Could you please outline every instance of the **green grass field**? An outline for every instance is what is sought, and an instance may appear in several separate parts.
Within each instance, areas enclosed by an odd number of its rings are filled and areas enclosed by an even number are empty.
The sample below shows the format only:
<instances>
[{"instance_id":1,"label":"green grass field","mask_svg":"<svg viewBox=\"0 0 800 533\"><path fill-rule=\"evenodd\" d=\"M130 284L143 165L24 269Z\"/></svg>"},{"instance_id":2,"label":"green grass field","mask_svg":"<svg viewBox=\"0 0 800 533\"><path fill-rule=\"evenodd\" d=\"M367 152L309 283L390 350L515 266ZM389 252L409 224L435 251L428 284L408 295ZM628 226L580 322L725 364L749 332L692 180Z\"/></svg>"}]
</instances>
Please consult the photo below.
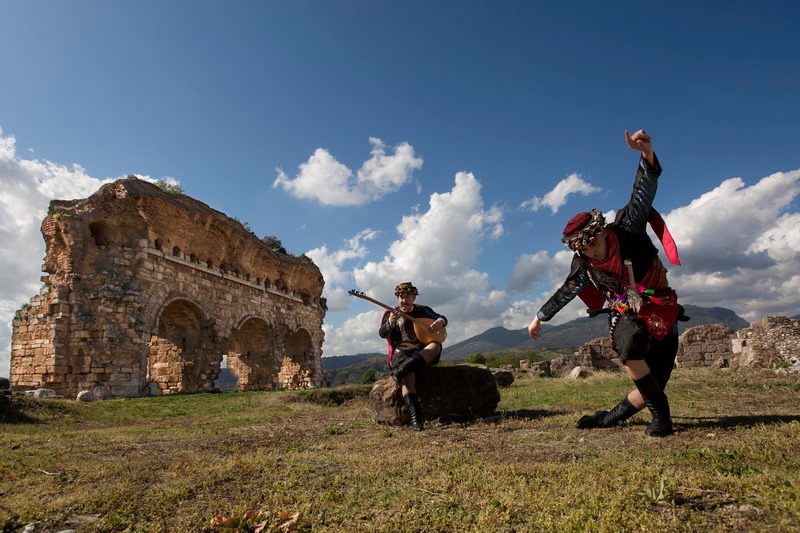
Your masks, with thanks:
<instances>
[{"instance_id":1,"label":"green grass field","mask_svg":"<svg viewBox=\"0 0 800 533\"><path fill-rule=\"evenodd\" d=\"M19 531L33 523L36 531L89 531L195 532L219 530L211 524L216 514L229 517L230 530L256 530L246 522L259 522L265 531L505 532L544 531L800 531L800 378L780 377L769 371L677 370L668 388L677 434L662 440L644 436L648 417L641 413L619 428L586 431L573 428L578 417L617 402L631 385L622 374L601 373L581 381L519 377L510 388L501 389L500 422L447 425L430 424L421 432L374 424L365 386L298 392L229 393L118 400L84 403L13 396L0 401L0 526L3 531ZM260 520L232 520L250 511L263 512Z\"/></svg>"}]
</instances>

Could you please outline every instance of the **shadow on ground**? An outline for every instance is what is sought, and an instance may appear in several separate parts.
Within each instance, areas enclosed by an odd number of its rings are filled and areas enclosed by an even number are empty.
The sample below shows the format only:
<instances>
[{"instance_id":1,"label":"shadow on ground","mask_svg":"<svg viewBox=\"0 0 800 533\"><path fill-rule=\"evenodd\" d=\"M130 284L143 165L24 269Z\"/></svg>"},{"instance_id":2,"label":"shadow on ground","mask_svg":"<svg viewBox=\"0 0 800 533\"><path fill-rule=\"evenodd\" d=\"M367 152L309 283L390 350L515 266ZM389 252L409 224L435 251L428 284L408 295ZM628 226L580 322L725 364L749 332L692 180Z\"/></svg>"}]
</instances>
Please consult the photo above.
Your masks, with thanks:
<instances>
[{"instance_id":1,"label":"shadow on ground","mask_svg":"<svg viewBox=\"0 0 800 533\"><path fill-rule=\"evenodd\" d=\"M748 416L699 417L683 417L673 418L673 420L679 420L681 425L688 429L727 429L749 427L754 427L760 425L787 424L796 421L800 421L800 416L796 415L750 415Z\"/></svg>"}]
</instances>

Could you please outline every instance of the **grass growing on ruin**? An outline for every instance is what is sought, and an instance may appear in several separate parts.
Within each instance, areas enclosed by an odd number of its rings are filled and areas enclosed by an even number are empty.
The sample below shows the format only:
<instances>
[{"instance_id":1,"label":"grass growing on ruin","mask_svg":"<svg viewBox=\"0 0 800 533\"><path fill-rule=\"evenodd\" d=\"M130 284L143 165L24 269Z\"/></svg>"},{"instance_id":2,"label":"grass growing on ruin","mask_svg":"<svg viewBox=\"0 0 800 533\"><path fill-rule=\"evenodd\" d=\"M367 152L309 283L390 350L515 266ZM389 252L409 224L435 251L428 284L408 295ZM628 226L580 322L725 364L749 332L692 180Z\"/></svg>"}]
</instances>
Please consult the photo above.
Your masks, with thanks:
<instances>
[{"instance_id":1,"label":"grass growing on ruin","mask_svg":"<svg viewBox=\"0 0 800 533\"><path fill-rule=\"evenodd\" d=\"M301 392L235 393L105 401L88 404L17 397L0 404L0 530L11 531L36 522L38 531L58 531L77 524L79 531L210 531L213 515L241 517L249 511L296 514L298 531L701 531L705 530L800 531L797 521L800 511L800 384L797 377L779 377L768 371L742 372L703 370L677 370L669 388L678 434L666 439L645 438L646 417L640 414L624 427L583 432L574 428L576 417L617 401L630 385L622 375L601 373L586 380L519 378L510 388L500 390L502 422L446 425L430 424L425 432L374 424L364 386Z\"/></svg>"}]
</instances>

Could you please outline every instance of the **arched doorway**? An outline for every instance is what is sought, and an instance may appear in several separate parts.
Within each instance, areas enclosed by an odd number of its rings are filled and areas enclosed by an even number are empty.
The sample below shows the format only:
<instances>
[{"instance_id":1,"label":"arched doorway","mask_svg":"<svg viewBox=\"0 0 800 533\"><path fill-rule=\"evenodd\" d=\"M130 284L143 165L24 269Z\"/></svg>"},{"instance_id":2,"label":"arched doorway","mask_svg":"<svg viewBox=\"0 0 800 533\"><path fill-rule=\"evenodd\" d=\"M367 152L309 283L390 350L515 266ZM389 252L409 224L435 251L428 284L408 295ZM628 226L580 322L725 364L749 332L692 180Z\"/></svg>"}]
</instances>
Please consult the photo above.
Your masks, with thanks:
<instances>
[{"instance_id":1,"label":"arched doorway","mask_svg":"<svg viewBox=\"0 0 800 533\"><path fill-rule=\"evenodd\" d=\"M300 389L311 388L312 384L311 372L313 368L312 361L312 354L313 346L310 334L304 328L287 335L284 340L285 352L281 362L281 366L278 376L281 388L290 389Z\"/></svg>"},{"instance_id":2,"label":"arched doorway","mask_svg":"<svg viewBox=\"0 0 800 533\"><path fill-rule=\"evenodd\" d=\"M278 371L278 362L272 343L274 333L271 328L264 320L257 318L247 318L238 329L233 330L229 338L227 353L227 365L237 380L237 387L238 391L257 390L272 390L279 387L277 379Z\"/></svg>"},{"instance_id":3,"label":"arched doorway","mask_svg":"<svg viewBox=\"0 0 800 533\"><path fill-rule=\"evenodd\" d=\"M214 381L219 375L222 356L214 341L211 328L201 308L191 301L179 299L171 302L163 308L159 316L155 334L151 336L149 360L149 380L155 384L161 395L214 390Z\"/></svg>"}]
</instances>

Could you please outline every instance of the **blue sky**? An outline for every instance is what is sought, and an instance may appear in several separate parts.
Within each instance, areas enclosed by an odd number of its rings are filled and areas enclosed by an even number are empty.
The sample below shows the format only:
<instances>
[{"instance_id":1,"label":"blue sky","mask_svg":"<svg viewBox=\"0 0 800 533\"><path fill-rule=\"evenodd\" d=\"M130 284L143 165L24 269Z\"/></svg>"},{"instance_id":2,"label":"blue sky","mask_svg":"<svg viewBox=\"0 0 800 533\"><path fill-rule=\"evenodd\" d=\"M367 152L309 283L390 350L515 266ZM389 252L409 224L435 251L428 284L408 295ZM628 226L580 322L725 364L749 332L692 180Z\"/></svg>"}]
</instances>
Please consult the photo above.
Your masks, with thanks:
<instances>
[{"instance_id":1,"label":"blue sky","mask_svg":"<svg viewBox=\"0 0 800 533\"><path fill-rule=\"evenodd\" d=\"M290 252L310 255L324 272L329 307L324 356L384 350L376 331L380 308L346 295L352 287L390 304L395 283L411 279L420 289L419 301L449 316L449 342L457 342L496 325L522 329L565 274L570 257L559 241L561 227L572 214L595 207L611 213L627 201L637 156L624 142L624 130L647 129L664 168L655 206L664 214L680 248L683 266L670 268L670 280L686 304L729 307L748 320L800 313L800 134L800 5L796 2L582 2L374 1L132 2L27 0L2 2L0 16L0 376L7 373L13 312L39 291L44 244L38 229L50 198L86 197L106 181L130 175L177 181L189 195L247 223L258 236L276 235ZM570 305L554 323L583 315L580 305Z\"/></svg>"}]
</instances>

